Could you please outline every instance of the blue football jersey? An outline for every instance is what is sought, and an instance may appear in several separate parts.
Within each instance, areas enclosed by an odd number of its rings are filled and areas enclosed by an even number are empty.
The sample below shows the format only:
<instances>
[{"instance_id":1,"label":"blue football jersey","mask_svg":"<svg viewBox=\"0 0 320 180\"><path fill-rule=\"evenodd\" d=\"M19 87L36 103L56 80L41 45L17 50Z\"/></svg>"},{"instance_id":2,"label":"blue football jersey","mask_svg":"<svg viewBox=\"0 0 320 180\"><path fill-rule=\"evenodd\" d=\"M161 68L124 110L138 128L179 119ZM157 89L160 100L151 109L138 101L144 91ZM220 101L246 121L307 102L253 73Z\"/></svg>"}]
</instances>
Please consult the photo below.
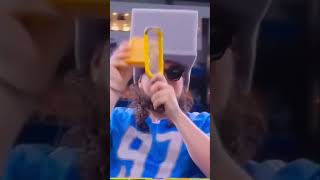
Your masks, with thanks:
<instances>
[{"instance_id":1,"label":"blue football jersey","mask_svg":"<svg viewBox=\"0 0 320 180\"><path fill-rule=\"evenodd\" d=\"M149 132L143 132L137 128L134 110L129 108L115 108L112 113L110 121L110 140L111 144L110 149L110 177L134 177L157 178L166 178L168 177L177 178L181 177L186 178L192 177L199 178L206 177L194 163L191 158L183 141L183 138L175 126L169 126L169 120L162 120L157 124L152 122L151 118L146 118L146 123L149 128ZM209 113L204 112L202 113L188 113L188 116L194 123L198 127L205 133L209 135L210 133L210 117Z\"/></svg>"}]
</instances>

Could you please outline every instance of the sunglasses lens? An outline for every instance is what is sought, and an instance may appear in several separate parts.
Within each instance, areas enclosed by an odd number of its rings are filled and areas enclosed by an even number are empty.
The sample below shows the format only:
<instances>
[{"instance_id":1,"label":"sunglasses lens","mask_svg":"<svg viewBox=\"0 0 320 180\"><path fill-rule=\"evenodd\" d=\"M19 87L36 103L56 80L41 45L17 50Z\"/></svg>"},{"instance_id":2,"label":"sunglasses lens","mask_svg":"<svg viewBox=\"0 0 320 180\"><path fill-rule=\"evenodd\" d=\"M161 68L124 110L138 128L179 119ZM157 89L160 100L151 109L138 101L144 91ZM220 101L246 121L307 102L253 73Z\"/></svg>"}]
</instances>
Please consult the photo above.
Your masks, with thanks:
<instances>
[{"instance_id":1,"label":"sunglasses lens","mask_svg":"<svg viewBox=\"0 0 320 180\"><path fill-rule=\"evenodd\" d=\"M184 72L184 68L180 67L172 67L170 68L165 71L166 77L168 80L175 81L179 80L182 76Z\"/></svg>"}]
</instances>

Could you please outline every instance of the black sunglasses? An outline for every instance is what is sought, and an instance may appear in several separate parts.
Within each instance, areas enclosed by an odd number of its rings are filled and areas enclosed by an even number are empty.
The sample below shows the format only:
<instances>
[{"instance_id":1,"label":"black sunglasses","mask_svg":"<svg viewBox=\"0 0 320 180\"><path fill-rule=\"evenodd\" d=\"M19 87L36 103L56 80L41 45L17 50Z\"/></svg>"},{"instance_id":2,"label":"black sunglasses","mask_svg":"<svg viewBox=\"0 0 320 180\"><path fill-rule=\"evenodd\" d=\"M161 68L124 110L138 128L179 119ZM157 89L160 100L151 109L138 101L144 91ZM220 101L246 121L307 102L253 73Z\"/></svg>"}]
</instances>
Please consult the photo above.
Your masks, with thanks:
<instances>
[{"instance_id":1,"label":"black sunglasses","mask_svg":"<svg viewBox=\"0 0 320 180\"><path fill-rule=\"evenodd\" d=\"M167 80L172 81L178 81L183 75L185 71L185 68L183 66L177 65L173 65L175 66L172 66L164 70L164 74Z\"/></svg>"}]
</instances>

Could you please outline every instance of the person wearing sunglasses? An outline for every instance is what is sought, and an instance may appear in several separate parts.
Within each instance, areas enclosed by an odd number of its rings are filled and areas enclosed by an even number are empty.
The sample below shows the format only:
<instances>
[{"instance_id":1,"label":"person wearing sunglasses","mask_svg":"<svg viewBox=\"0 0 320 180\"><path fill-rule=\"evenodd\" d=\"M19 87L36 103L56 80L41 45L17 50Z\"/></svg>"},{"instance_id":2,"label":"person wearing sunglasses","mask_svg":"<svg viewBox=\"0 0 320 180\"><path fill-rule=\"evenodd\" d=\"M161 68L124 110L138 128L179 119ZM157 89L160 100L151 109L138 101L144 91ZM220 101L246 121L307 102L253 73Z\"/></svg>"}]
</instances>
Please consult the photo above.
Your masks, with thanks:
<instances>
[{"instance_id":1,"label":"person wearing sunglasses","mask_svg":"<svg viewBox=\"0 0 320 180\"><path fill-rule=\"evenodd\" d=\"M176 177L196 177L198 178L210 176L210 116L208 112L196 113L198 112L190 113L193 102L191 94L185 84L189 84L190 73L193 63L188 65L184 65L176 59L165 60L164 70L164 74L157 74L149 80L143 69L135 68L133 73L133 68L124 61L130 54L130 46L124 42L114 53L111 58L110 67L110 144L110 177L155 177L159 178ZM135 83L131 86L136 96L129 108L115 107L115 103L119 99L126 88L128 81L132 78L132 73Z\"/></svg>"},{"instance_id":2,"label":"person wearing sunglasses","mask_svg":"<svg viewBox=\"0 0 320 180\"><path fill-rule=\"evenodd\" d=\"M185 71L185 68L182 66L178 64L173 63L175 62L166 61L165 67L166 67L164 71L165 72L165 76L168 81L179 81L180 79L183 75Z\"/></svg>"},{"instance_id":3,"label":"person wearing sunglasses","mask_svg":"<svg viewBox=\"0 0 320 180\"><path fill-rule=\"evenodd\" d=\"M198 12L189 10L147 9L133 9L130 37L141 37L146 27L160 27L163 32L163 45L164 73L156 73L150 78L144 73L144 68L133 67L125 61L131 58L130 53L133 49L129 43L122 43L110 58L110 178L118 177L143 178L197 178L210 177L210 114L206 112L190 112L193 105L193 99L189 89L191 70L197 58L197 43ZM128 82L133 77L133 83L130 87L134 95L132 102L128 107L115 107L116 103L128 87ZM179 30L184 26L183 33Z\"/></svg>"}]
</instances>

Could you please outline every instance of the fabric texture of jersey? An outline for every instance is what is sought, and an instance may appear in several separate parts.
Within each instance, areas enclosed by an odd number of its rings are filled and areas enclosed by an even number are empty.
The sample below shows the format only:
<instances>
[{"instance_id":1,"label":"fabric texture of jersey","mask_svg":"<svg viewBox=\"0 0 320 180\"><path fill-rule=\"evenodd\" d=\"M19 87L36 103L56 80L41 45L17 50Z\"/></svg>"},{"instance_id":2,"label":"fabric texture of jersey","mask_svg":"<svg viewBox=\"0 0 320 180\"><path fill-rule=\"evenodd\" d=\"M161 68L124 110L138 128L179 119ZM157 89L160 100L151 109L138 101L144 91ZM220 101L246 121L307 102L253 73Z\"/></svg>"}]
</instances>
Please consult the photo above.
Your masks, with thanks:
<instances>
[{"instance_id":1,"label":"fabric texture of jersey","mask_svg":"<svg viewBox=\"0 0 320 180\"><path fill-rule=\"evenodd\" d=\"M184 143L181 135L174 126L170 125L169 120L163 119L157 124L152 122L151 118L147 118L146 122L149 128L149 132L143 132L138 129L136 125L134 110L129 108L115 108L112 113L110 121L110 177L134 177L157 178L176 177L191 178L189 177L199 178L206 177L194 163L191 158ZM202 113L187 113L188 117L193 121L193 123L205 133L209 135L210 133L210 117L209 113L204 112Z\"/></svg>"}]
</instances>

